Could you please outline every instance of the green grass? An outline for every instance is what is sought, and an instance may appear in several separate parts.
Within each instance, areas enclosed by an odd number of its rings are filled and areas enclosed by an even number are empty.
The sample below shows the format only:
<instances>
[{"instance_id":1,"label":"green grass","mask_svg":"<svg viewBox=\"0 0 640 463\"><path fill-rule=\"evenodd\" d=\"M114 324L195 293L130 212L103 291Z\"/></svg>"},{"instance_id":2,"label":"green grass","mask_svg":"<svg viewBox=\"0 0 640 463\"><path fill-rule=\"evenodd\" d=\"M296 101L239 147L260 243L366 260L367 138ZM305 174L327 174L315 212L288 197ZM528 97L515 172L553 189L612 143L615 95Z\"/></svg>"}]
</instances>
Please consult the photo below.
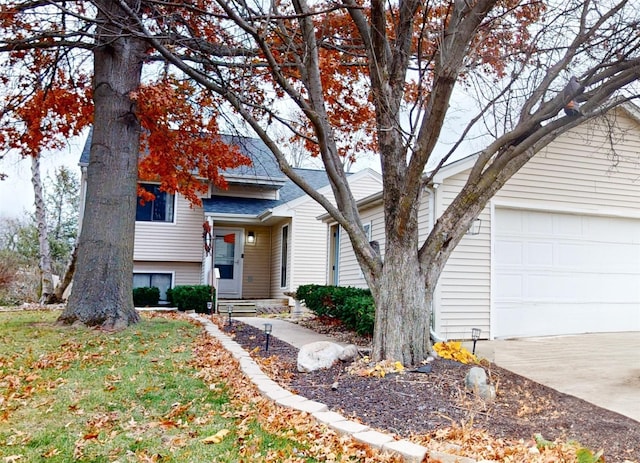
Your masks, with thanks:
<instances>
[{"instance_id":1,"label":"green grass","mask_svg":"<svg viewBox=\"0 0 640 463\"><path fill-rule=\"evenodd\" d=\"M88 329L54 326L58 312L33 311L0 313L0 462L142 462L227 462L246 461L246 443L250 443L253 461L260 461L262 457L275 450L281 455L292 456L300 450L300 444L265 431L256 419L246 420L246 413L238 413L230 398L233 388L222 380L209 384L198 378L196 368L190 363L194 344L201 331L199 327L184 321L145 316L141 323L119 333L111 334ZM221 430L231 431L220 443L206 444L202 440Z\"/></svg>"}]
</instances>

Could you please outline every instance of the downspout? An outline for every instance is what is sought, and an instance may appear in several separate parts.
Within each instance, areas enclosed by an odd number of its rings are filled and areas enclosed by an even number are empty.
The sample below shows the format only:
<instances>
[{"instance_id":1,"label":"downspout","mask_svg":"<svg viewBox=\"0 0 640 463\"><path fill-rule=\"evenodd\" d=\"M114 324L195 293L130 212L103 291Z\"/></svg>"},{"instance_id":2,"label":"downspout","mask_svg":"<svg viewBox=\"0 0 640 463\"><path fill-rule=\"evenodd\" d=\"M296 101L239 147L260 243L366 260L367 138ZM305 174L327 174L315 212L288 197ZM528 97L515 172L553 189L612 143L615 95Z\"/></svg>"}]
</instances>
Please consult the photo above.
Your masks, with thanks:
<instances>
[{"instance_id":1,"label":"downspout","mask_svg":"<svg viewBox=\"0 0 640 463\"><path fill-rule=\"evenodd\" d=\"M432 230L435 224L435 199L436 191L440 184L438 183L434 183L430 186L426 186L426 191L428 195L428 213L427 222L430 230ZM435 343L446 341L438 335L435 330L435 307L436 295L435 290L432 298L430 336L431 340Z\"/></svg>"}]
</instances>

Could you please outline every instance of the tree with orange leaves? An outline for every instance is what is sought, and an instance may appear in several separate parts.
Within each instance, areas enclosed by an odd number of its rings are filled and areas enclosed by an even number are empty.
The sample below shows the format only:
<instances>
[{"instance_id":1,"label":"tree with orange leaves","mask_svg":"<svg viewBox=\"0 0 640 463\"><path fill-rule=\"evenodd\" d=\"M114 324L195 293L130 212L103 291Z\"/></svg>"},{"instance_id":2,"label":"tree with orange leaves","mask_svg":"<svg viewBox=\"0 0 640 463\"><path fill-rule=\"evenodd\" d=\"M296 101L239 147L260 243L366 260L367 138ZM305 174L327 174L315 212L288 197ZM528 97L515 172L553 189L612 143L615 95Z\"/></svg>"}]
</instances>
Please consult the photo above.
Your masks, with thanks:
<instances>
[{"instance_id":1,"label":"tree with orange leaves","mask_svg":"<svg viewBox=\"0 0 640 463\"><path fill-rule=\"evenodd\" d=\"M207 95L197 95L188 84L169 79L153 85L141 86L142 67L149 59L150 46L146 40L131 34L129 12L112 1L76 2L72 5L67 2L4 2L0 9L0 22L3 28L0 44L0 78L5 86L0 106L3 129L0 138L2 148L18 150L23 156L38 156L42 150L60 148L67 139L93 123L91 157L88 169L87 202L91 207L86 209L78 245L76 272L68 305L58 321L68 324L78 322L107 329L119 329L139 320L132 301L133 243L138 178L160 180L162 189L180 192L197 203L197 192L204 188L201 178L208 178L220 185L225 184L217 169L249 163L238 151L223 144L219 139L215 115L208 117L196 107L214 108L213 99ZM144 6L130 1L130 7L144 11ZM143 200L149 198L148 192L140 191ZM137 163L142 145L142 161Z\"/></svg>"},{"instance_id":2,"label":"tree with orange leaves","mask_svg":"<svg viewBox=\"0 0 640 463\"><path fill-rule=\"evenodd\" d=\"M255 3L222 0L189 2L193 9L178 17L171 16L173 4L147 2L154 11L174 20L150 24L148 15L129 16L157 53L203 88L224 99L274 153L284 173L324 207L347 234L377 305L372 358L400 360L405 364L419 364L432 350L430 335L432 294L449 256L490 199L529 159L561 134L638 96L632 89L640 77L640 35L636 34L640 13L630 0L576 0L560 4L539 0L412 0L393 2L352 0L317 2L302 0ZM385 251L383 256L369 243L341 161L353 151L370 150L378 154L383 181ZM460 192L437 218L433 228L419 240L418 206L446 161L461 155L461 144L474 130L483 132L485 141ZM291 168L270 129L274 124L305 141L307 148L323 160L337 205L307 185ZM472 113L448 153L437 149L447 120L455 117L450 110L456 88L473 97L464 110ZM222 45L250 51L223 59L211 51ZM580 115L564 117L562 108L571 100L582 100ZM578 88L565 90L570 74L577 74ZM206 31L211 24L219 26L212 37Z\"/></svg>"},{"instance_id":3,"label":"tree with orange leaves","mask_svg":"<svg viewBox=\"0 0 640 463\"><path fill-rule=\"evenodd\" d=\"M347 233L377 305L373 357L415 364L423 360L432 349L429 332L433 291L451 253L488 201L532 156L560 134L635 97L628 89L640 78L639 12L631 0L577 0L558 4L537 0L440 0L309 2L302 0L263 2L193 0L186 2L112 0L76 3L94 6L98 14L95 82L96 129L117 121L120 132L100 132L92 155L105 162L114 139L131 141L138 136L138 121L130 95L138 86L133 76L118 89L107 85L129 71L138 77L141 58L163 60L174 84L185 77L219 104L218 111L229 108L234 117L241 118L274 153L284 173L321 204ZM363 149L377 153L382 174L386 245L384 257L368 242L341 160ZM442 166L459 152L460 143L479 125L487 137L465 184L423 240L419 240L418 205ZM292 137L304 140L308 149L323 160L337 205L313 189L290 167L271 128L277 125ZM476 96L469 109L475 113L452 148L441 157L438 148L456 87ZM18 50L44 41L79 42L76 34L53 33L45 36L27 33L6 46ZM583 99L578 116L561 116L562 108L571 100ZM102 91L109 92L106 100L119 101L119 108L97 108ZM67 14L67 3L51 1L46 7ZM569 74L577 75L578 88L564 91ZM76 14L77 21L87 21L88 10ZM436 166L427 175L426 165ZM86 301L100 296L93 292ZM112 68L109 78L102 74Z\"/></svg>"}]
</instances>

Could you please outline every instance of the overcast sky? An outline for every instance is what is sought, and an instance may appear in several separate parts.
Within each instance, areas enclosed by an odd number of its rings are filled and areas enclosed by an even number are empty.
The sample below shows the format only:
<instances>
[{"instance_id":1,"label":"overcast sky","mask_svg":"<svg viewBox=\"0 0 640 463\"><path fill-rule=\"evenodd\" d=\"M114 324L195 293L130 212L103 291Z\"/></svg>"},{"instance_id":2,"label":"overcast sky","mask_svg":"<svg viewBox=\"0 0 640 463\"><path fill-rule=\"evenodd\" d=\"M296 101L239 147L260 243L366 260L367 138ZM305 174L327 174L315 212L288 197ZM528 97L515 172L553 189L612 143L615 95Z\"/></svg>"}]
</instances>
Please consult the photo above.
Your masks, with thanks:
<instances>
[{"instance_id":1,"label":"overcast sky","mask_svg":"<svg viewBox=\"0 0 640 463\"><path fill-rule=\"evenodd\" d=\"M31 182L31 163L29 159L21 159L17 153L9 153L0 163L0 171L10 175L7 179L0 182L0 221L9 218L19 218L35 211L33 188ZM59 152L44 153L41 162L41 177L43 181L49 176L53 177L56 167L62 165L66 166L80 178L80 170L78 163L86 135L70 140L67 148Z\"/></svg>"}]
</instances>

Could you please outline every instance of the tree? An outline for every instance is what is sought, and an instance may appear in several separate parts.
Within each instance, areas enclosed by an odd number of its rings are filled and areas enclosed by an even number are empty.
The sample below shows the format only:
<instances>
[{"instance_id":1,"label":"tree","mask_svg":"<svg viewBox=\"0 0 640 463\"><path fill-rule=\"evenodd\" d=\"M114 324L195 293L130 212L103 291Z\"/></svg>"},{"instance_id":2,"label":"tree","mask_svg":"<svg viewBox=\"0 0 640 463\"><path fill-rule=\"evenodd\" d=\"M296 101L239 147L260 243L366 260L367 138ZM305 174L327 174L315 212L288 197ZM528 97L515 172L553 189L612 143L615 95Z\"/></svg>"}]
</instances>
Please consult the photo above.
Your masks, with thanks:
<instances>
[{"instance_id":1,"label":"tree","mask_svg":"<svg viewBox=\"0 0 640 463\"><path fill-rule=\"evenodd\" d=\"M35 214L39 245L39 265L41 288L40 301L43 302L52 294L54 289L50 249L44 198L42 182L40 172L39 156L33 156L31 159L32 184L34 189Z\"/></svg>"},{"instance_id":2,"label":"tree","mask_svg":"<svg viewBox=\"0 0 640 463\"><path fill-rule=\"evenodd\" d=\"M94 130L102 130L92 146L91 186L115 183L97 173L112 168L107 149L126 134L131 144L138 129L134 102L143 103L132 76L118 94L120 109L109 112L97 103L118 76L108 75L107 66L136 76L142 60L165 61L155 84L213 111L212 119L225 116L232 121L242 120L274 153L283 171L326 209L348 234L377 305L373 358L392 358L410 364L423 360L431 348L429 337L430 306L434 287L450 254L486 203L533 155L560 134L632 98L624 93L640 76L638 10L630 0L574 0L550 7L541 1L497 0L409 0L395 3L354 1L308 3L304 0L249 4L243 1L181 2L112 0L75 3L96 6L98 22L93 31L86 8L75 10L73 32L62 26L39 36L23 13L39 7L38 1L25 3L22 9L4 10L4 22L15 30L17 16L31 31L0 43L0 51L73 46L89 48L80 38L89 28L97 39L95 81L96 118ZM447 160L458 155L459 144L439 160L435 158L455 86L470 92L477 85L475 114L462 134L461 140L479 125L490 138L478 155L466 185L440 217L424 242L418 242L417 208L424 188ZM384 260L368 242L343 168L343 157L365 149L378 153L383 180L386 244ZM308 150L323 159L337 205L311 188L290 166L271 127L277 126L304 140ZM108 230L92 215L91 235L81 235L80 243L113 238L114 212L130 213L108 202L118 196L107 194L87 201L110 220ZM119 258L103 263L103 269L118 269L119 281L109 272L97 273L115 285L108 289L118 291L130 282L130 268L123 264L126 252L119 252ZM78 312L82 301L90 312L99 311L102 293L91 289L90 277L75 288L90 293L82 299L70 299L69 310ZM94 269L111 248L80 247L79 269ZM68 2L50 1L46 11L69 17ZM577 115L562 116L562 108L574 99L583 103ZM118 221L118 237L128 240L133 232ZM371 136L354 143L351 133L355 127ZM577 76L578 88L563 91L571 73ZM124 295L116 301L107 299L110 314L114 305L124 304ZM134 160L133 150L117 150L130 162ZM429 161L437 165L430 175L423 175ZM116 123L119 131L107 131L105 126ZM152 101L162 101L160 95L149 92ZM136 52L121 56L123 49ZM126 177L127 188L135 181Z\"/></svg>"},{"instance_id":3,"label":"tree","mask_svg":"<svg viewBox=\"0 0 640 463\"><path fill-rule=\"evenodd\" d=\"M541 1L504 0L368 2L355 1L311 3L301 0L250 5L242 1L218 1L216 7L201 3L180 21L148 24L151 16L170 13L161 2L148 2L155 11L146 16L130 14L151 45L172 65L205 88L224 98L275 154L284 173L318 201L347 232L377 304L373 359L391 358L411 365L422 361L431 349L429 335L430 309L434 288L449 256L489 199L537 152L562 133L635 97L629 87L640 78L639 26L640 13L631 1L577 0L551 6ZM374 149L380 157L385 218L386 249L384 260L368 242L340 160L354 127L370 132L371 138L359 149ZM476 126L483 126L489 140L479 154L465 186L438 220L425 241L418 242L417 209L424 189L450 157L457 156L460 143ZM269 129L275 123L306 141L307 147L322 157L337 206L311 188L291 168ZM457 144L441 159L434 158L456 86L476 96L473 116ZM224 60L209 51L219 42L256 51ZM583 100L579 112L565 116L561 111L571 100ZM289 115L294 104L306 124L298 124ZM570 74L576 74L579 86L564 90ZM210 36L206 28L210 22L226 26ZM428 176L423 173L429 161L437 165Z\"/></svg>"},{"instance_id":4,"label":"tree","mask_svg":"<svg viewBox=\"0 0 640 463\"><path fill-rule=\"evenodd\" d=\"M0 9L0 21L3 25L0 52L4 52L0 78L7 86L0 113L7 130L0 134L0 145L35 157L45 148L57 148L69 135L75 135L93 121L92 144L87 176L86 210L78 243L77 262L73 290L59 323L69 324L78 322L107 329L119 329L138 321L132 297L133 236L137 196L138 160L141 143L145 151L140 167L140 178L161 179L161 188L177 190L197 203L196 192L207 187L193 175L194 171L222 186L225 182L218 174L218 166L235 166L249 161L238 152L223 145L215 133L208 135L216 120L194 112L193 102L185 101L189 91L188 84L180 88L179 83L166 94L151 87L141 88L141 73L151 48L130 16L146 10L145 3L101 1L68 3L63 1L41 2L4 2ZM164 99L160 106L137 100L141 95ZM93 57L93 70L88 69L86 61ZM140 190L142 200L149 199L149 193ZM202 94L205 108L210 97ZM174 121L184 130L175 131Z\"/></svg>"}]
</instances>

